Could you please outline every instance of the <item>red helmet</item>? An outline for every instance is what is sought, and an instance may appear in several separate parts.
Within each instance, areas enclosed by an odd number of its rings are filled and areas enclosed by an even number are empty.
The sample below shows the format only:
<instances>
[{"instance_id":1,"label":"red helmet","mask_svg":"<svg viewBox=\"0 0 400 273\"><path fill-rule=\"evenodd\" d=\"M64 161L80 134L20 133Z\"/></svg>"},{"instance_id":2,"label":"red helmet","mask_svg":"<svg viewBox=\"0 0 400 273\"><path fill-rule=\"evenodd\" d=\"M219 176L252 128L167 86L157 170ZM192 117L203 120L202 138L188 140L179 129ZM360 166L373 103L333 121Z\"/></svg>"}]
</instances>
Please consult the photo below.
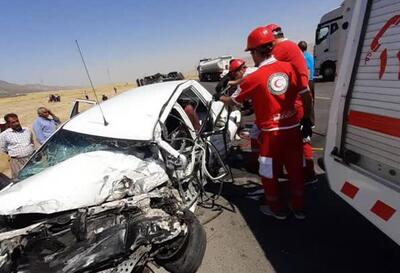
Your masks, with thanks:
<instances>
[{"instance_id":1,"label":"red helmet","mask_svg":"<svg viewBox=\"0 0 400 273\"><path fill-rule=\"evenodd\" d=\"M277 29L281 29L281 27L279 25L275 24L270 24L265 27L267 28L272 32L276 31Z\"/></svg>"},{"instance_id":2,"label":"red helmet","mask_svg":"<svg viewBox=\"0 0 400 273\"><path fill-rule=\"evenodd\" d=\"M247 43L247 47L244 51L248 51L256 48L262 45L270 43L274 41L275 39L273 33L267 27L263 26L262 27L258 27L251 31L248 37Z\"/></svg>"},{"instance_id":3,"label":"red helmet","mask_svg":"<svg viewBox=\"0 0 400 273\"><path fill-rule=\"evenodd\" d=\"M245 64L245 61L241 59L232 59L230 62L229 72L234 72L238 70L241 66Z\"/></svg>"}]
</instances>

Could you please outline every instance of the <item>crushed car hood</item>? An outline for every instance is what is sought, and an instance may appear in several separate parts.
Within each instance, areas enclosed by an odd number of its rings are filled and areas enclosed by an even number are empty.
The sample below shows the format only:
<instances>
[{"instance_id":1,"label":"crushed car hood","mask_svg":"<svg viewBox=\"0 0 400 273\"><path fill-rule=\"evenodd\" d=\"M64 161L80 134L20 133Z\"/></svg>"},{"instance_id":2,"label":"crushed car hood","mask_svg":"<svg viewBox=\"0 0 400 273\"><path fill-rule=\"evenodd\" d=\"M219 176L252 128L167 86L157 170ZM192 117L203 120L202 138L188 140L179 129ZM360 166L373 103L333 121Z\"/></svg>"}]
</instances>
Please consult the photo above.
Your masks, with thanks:
<instances>
[{"instance_id":1,"label":"crushed car hood","mask_svg":"<svg viewBox=\"0 0 400 273\"><path fill-rule=\"evenodd\" d=\"M141 159L135 156L106 151L97 151L77 155L46 170L0 191L0 215L10 215L26 213L42 213L47 214L91 206L98 205L104 202L120 199L124 197L147 192L169 180L161 162L153 159Z\"/></svg>"}]
</instances>

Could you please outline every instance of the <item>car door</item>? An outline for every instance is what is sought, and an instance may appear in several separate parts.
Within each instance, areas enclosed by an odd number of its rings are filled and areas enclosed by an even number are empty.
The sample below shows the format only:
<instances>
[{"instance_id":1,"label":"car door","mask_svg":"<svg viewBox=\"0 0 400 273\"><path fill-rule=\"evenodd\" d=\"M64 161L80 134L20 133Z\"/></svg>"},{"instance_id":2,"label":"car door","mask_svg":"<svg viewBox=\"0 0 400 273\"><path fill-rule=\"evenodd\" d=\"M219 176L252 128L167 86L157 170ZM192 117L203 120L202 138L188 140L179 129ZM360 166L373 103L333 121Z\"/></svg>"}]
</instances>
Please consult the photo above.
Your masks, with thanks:
<instances>
[{"instance_id":1,"label":"car door","mask_svg":"<svg viewBox=\"0 0 400 273\"><path fill-rule=\"evenodd\" d=\"M233 141L239 126L241 119L241 115L239 110L231 109L227 109L222 102L213 100L212 96L209 91L205 89L202 85L197 82L193 81L193 85L191 86L191 90L195 96L198 96L201 101L206 105L206 108L210 106L210 113L212 118L213 126L213 130L220 130L224 129L227 133L229 142Z\"/></svg>"},{"instance_id":2,"label":"car door","mask_svg":"<svg viewBox=\"0 0 400 273\"><path fill-rule=\"evenodd\" d=\"M178 98L177 101L185 111L191 121L193 126L196 130L196 133L201 135L209 140L218 151L222 157L225 157L238 128L240 121L240 113L238 110L229 112L222 102L213 100L211 94L199 84L194 84L184 89ZM191 105L191 107L187 107L187 105Z\"/></svg>"},{"instance_id":3,"label":"car door","mask_svg":"<svg viewBox=\"0 0 400 273\"><path fill-rule=\"evenodd\" d=\"M97 101L82 99L77 99L76 101L75 99L70 115L70 119L82 112L88 109L97 103L95 102Z\"/></svg>"}]
</instances>

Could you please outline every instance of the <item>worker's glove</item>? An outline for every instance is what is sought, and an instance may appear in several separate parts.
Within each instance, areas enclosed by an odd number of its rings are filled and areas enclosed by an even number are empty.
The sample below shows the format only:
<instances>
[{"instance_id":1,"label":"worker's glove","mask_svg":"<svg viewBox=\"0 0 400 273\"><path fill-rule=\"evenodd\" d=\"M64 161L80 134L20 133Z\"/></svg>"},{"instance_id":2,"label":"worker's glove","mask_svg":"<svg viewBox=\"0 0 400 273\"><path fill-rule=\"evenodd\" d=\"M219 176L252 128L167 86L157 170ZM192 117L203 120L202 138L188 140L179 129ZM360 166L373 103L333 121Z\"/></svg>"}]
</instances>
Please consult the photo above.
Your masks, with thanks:
<instances>
[{"instance_id":1,"label":"worker's glove","mask_svg":"<svg viewBox=\"0 0 400 273\"><path fill-rule=\"evenodd\" d=\"M217 93L219 92L215 93L213 96L213 98L215 101L219 101L221 96L222 96L222 93Z\"/></svg>"},{"instance_id":2,"label":"worker's glove","mask_svg":"<svg viewBox=\"0 0 400 273\"><path fill-rule=\"evenodd\" d=\"M310 118L303 118L300 122L301 126L301 130L303 139L311 138L312 136L312 128L313 124Z\"/></svg>"}]
</instances>

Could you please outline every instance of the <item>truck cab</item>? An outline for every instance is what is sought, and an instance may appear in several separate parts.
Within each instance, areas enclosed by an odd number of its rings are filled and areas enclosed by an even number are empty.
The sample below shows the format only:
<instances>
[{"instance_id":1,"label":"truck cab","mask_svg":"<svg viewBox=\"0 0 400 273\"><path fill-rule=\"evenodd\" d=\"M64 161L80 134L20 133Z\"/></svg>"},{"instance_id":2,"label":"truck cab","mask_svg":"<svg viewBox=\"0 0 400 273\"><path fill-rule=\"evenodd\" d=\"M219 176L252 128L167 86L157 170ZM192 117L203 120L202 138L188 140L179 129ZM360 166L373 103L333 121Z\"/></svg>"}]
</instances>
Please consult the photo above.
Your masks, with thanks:
<instances>
[{"instance_id":1,"label":"truck cab","mask_svg":"<svg viewBox=\"0 0 400 273\"><path fill-rule=\"evenodd\" d=\"M336 75L337 61L340 56L339 47L339 43L342 37L347 35L349 23L343 19L343 3L341 6L323 15L317 27L315 38L314 56L315 62L315 77L322 77L326 81L333 81Z\"/></svg>"},{"instance_id":2,"label":"truck cab","mask_svg":"<svg viewBox=\"0 0 400 273\"><path fill-rule=\"evenodd\" d=\"M400 2L392 0L372 0L366 1L360 0L350 1L344 1L343 8L346 11L343 18L349 22L348 37L343 45L343 55L338 62L340 67L332 102L330 112L324 158L325 166L330 187L336 193L398 244L400 243L400 91Z\"/></svg>"},{"instance_id":3,"label":"truck cab","mask_svg":"<svg viewBox=\"0 0 400 273\"><path fill-rule=\"evenodd\" d=\"M222 56L214 58L209 58L201 59L197 68L198 72L199 80L203 82L204 81L218 81L223 77L229 72L229 66L230 62L233 58L232 56L228 55L226 56Z\"/></svg>"}]
</instances>

